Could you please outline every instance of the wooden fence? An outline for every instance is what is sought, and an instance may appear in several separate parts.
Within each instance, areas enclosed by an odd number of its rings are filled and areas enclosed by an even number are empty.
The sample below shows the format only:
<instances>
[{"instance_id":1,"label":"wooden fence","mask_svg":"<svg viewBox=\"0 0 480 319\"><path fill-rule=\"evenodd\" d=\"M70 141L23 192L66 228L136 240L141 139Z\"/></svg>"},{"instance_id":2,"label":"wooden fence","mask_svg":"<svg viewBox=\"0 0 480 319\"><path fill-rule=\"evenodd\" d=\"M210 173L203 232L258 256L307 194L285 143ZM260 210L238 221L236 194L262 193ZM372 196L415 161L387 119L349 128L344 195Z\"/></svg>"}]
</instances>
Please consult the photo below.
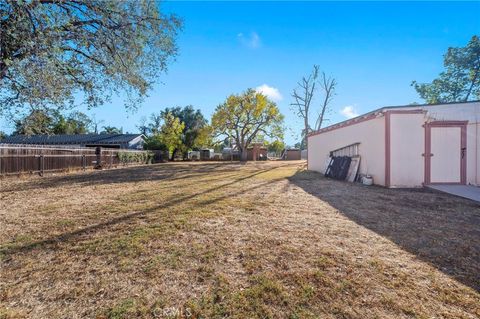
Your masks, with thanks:
<instances>
[{"instance_id":1,"label":"wooden fence","mask_svg":"<svg viewBox=\"0 0 480 319\"><path fill-rule=\"evenodd\" d=\"M115 149L75 148L65 148L57 146L53 147L49 146L20 145L0 144L0 175L6 175L24 173L38 173L42 176L44 172L62 171L72 169L85 169L95 167L99 165L103 168L110 168L134 162L139 163L148 161L147 152L130 150Z\"/></svg>"}]
</instances>

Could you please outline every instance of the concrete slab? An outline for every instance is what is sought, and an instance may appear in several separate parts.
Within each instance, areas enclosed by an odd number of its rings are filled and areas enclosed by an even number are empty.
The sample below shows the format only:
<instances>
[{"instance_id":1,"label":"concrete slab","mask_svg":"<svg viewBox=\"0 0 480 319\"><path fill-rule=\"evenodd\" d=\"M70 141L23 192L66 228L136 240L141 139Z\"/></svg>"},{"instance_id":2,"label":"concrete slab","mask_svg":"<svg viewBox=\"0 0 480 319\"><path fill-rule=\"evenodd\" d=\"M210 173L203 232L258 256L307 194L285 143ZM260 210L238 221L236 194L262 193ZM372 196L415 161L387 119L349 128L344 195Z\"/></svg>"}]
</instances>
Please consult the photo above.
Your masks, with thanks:
<instances>
[{"instance_id":1,"label":"concrete slab","mask_svg":"<svg viewBox=\"0 0 480 319\"><path fill-rule=\"evenodd\" d=\"M429 185L428 187L433 189L451 194L462 197L470 199L475 201L480 202L480 187L473 186L467 185L453 185L443 184L440 184L436 185Z\"/></svg>"}]
</instances>

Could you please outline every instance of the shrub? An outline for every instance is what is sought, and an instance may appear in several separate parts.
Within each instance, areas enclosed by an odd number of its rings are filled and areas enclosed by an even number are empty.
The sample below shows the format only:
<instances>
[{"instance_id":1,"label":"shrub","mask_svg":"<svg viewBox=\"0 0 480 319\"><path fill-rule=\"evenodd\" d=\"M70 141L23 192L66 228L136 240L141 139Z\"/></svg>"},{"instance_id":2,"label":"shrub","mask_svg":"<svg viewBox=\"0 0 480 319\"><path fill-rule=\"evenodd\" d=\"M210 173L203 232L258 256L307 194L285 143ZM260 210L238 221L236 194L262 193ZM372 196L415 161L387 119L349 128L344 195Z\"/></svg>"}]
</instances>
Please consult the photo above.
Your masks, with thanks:
<instances>
[{"instance_id":1,"label":"shrub","mask_svg":"<svg viewBox=\"0 0 480 319\"><path fill-rule=\"evenodd\" d=\"M117 153L117 156L119 160L122 164L126 165L130 163L140 163L151 164L153 161L154 157L154 153L152 152L134 152L122 151Z\"/></svg>"}]
</instances>

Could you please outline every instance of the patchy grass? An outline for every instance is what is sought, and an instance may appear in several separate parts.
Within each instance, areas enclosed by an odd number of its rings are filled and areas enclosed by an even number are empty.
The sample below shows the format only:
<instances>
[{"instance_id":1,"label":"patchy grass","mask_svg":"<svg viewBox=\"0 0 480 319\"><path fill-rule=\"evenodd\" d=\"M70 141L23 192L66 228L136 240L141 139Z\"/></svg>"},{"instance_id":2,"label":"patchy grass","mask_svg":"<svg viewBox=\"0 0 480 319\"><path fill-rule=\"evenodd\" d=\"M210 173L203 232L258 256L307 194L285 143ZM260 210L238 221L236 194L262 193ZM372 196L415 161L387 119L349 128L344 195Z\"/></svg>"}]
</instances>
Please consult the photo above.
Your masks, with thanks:
<instances>
[{"instance_id":1,"label":"patchy grass","mask_svg":"<svg viewBox=\"0 0 480 319\"><path fill-rule=\"evenodd\" d=\"M390 190L327 180L318 174L305 171L305 162L232 163L173 163L108 171L53 175L41 178L3 179L0 191L0 318L55 318L59 317L116 318L451 318L476 318L480 316L479 274L480 260L480 207L475 203L443 194L422 190Z\"/></svg>"}]
</instances>

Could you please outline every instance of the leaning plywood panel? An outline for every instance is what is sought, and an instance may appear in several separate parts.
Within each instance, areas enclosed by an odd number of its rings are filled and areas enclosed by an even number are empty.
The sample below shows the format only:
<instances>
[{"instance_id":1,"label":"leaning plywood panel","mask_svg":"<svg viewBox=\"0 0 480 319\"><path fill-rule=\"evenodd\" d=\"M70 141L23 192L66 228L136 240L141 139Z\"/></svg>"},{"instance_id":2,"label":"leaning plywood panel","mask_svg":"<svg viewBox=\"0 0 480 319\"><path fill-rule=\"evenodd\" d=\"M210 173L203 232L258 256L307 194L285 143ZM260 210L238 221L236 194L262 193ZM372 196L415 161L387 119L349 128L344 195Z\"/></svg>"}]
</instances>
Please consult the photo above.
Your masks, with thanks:
<instances>
[{"instance_id":1,"label":"leaning plywood panel","mask_svg":"<svg viewBox=\"0 0 480 319\"><path fill-rule=\"evenodd\" d=\"M357 176L360 163L360 157L358 156L356 157L352 157L352 158L347 176L346 180L350 182L354 182Z\"/></svg>"}]
</instances>

